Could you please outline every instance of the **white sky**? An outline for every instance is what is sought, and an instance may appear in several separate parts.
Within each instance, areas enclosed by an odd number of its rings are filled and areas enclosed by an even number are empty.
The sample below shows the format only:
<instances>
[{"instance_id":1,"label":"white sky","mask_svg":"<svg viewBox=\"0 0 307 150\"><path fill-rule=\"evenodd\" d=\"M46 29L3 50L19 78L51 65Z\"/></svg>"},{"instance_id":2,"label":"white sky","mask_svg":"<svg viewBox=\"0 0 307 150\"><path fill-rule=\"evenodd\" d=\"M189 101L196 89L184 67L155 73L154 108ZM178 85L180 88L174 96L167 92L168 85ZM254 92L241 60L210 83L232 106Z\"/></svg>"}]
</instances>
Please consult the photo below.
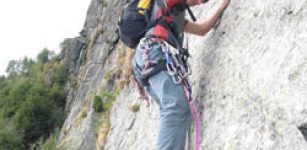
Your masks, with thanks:
<instances>
[{"instance_id":1,"label":"white sky","mask_svg":"<svg viewBox=\"0 0 307 150\"><path fill-rule=\"evenodd\" d=\"M44 47L59 53L59 44L66 38L71 38L77 36L83 27L87 10L90 4L91 0L1 0L0 3L0 69L0 75L4 75L8 62L11 60L18 60L26 56L35 59L37 55Z\"/></svg>"}]
</instances>

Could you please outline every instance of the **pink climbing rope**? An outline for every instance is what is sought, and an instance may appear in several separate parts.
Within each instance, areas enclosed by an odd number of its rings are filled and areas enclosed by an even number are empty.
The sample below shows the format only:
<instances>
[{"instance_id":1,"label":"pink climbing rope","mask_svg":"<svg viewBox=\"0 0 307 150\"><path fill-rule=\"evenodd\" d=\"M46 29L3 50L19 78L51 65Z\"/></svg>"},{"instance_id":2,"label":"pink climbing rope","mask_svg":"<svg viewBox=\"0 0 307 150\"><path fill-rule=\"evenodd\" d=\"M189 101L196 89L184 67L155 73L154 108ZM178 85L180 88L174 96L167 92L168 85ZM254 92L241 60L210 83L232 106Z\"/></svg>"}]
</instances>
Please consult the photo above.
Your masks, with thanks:
<instances>
[{"instance_id":1,"label":"pink climbing rope","mask_svg":"<svg viewBox=\"0 0 307 150\"><path fill-rule=\"evenodd\" d=\"M195 141L195 148L196 146L195 150L200 150L200 119L197 107L196 108L195 100L193 100L191 93L188 88L187 85L184 84L184 88L186 96L187 96L187 100L189 105L190 111L192 115L193 120L196 134Z\"/></svg>"}]
</instances>

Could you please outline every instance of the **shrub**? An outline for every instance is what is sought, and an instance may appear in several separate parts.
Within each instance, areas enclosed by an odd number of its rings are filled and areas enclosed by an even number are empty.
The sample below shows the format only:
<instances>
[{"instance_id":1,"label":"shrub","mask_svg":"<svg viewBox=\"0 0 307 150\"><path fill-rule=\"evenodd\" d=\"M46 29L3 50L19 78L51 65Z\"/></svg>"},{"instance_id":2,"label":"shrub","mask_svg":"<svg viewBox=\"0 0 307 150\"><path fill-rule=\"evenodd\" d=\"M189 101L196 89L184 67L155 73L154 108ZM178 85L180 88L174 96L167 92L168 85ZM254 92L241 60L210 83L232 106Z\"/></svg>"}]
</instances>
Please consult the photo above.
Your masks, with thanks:
<instances>
[{"instance_id":1,"label":"shrub","mask_svg":"<svg viewBox=\"0 0 307 150\"><path fill-rule=\"evenodd\" d=\"M21 150L25 149L22 142L22 135L21 135L15 131L14 130L16 129L7 128L3 128L5 129L0 129L0 149L3 150Z\"/></svg>"},{"instance_id":2,"label":"shrub","mask_svg":"<svg viewBox=\"0 0 307 150\"><path fill-rule=\"evenodd\" d=\"M105 101L104 106L103 104L103 109L106 110L110 110L112 108L113 104L114 100L115 101L117 94L118 93L112 92L102 92L102 96Z\"/></svg>"},{"instance_id":3,"label":"shrub","mask_svg":"<svg viewBox=\"0 0 307 150\"><path fill-rule=\"evenodd\" d=\"M99 96L95 96L94 101L92 107L93 105L93 109L97 112L99 112L103 111L103 107L102 98Z\"/></svg>"}]
</instances>

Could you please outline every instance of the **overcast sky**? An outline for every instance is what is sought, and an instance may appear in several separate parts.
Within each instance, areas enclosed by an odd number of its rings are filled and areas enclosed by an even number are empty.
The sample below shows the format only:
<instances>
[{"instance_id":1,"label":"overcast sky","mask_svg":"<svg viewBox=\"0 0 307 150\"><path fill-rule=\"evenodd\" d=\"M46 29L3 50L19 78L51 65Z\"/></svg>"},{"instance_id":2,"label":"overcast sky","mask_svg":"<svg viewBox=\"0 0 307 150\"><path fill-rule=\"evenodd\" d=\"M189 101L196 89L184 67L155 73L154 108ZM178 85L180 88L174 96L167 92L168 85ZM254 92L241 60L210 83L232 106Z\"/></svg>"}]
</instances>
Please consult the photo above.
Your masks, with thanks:
<instances>
[{"instance_id":1,"label":"overcast sky","mask_svg":"<svg viewBox=\"0 0 307 150\"><path fill-rule=\"evenodd\" d=\"M0 75L4 75L8 62L11 60L17 60L27 56L34 59L43 48L47 48L56 52L59 52L59 45L65 38L69 38L77 36L82 28L85 20L87 10L91 0L0 0L0 20L1 18L0 27Z\"/></svg>"}]
</instances>

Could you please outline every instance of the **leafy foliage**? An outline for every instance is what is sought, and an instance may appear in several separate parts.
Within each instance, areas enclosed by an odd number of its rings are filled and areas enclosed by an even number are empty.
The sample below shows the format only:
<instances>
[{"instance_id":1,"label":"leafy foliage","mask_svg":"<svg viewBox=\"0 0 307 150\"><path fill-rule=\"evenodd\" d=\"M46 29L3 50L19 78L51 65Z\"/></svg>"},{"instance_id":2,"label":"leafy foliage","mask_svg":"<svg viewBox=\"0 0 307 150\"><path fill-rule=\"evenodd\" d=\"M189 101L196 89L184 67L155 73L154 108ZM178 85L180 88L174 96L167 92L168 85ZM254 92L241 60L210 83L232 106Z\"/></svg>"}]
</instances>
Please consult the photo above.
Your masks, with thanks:
<instances>
[{"instance_id":1,"label":"leafy foliage","mask_svg":"<svg viewBox=\"0 0 307 150\"><path fill-rule=\"evenodd\" d=\"M102 98L99 96L95 96L93 103L93 105L92 105L94 110L97 112L99 112L103 111L103 107Z\"/></svg>"},{"instance_id":2,"label":"leafy foliage","mask_svg":"<svg viewBox=\"0 0 307 150\"><path fill-rule=\"evenodd\" d=\"M59 135L59 131L58 128L55 132L55 134L51 135L43 144L43 142L42 138L39 142L38 148L36 149L43 150L65 150L61 147L58 147L57 144L57 139Z\"/></svg>"},{"instance_id":3,"label":"leafy foliage","mask_svg":"<svg viewBox=\"0 0 307 150\"><path fill-rule=\"evenodd\" d=\"M21 135L17 132L16 132L11 128L2 129L4 128L0 129L0 149L3 150L22 150L24 149L24 145L20 143L22 143L22 135Z\"/></svg>"},{"instance_id":4,"label":"leafy foliage","mask_svg":"<svg viewBox=\"0 0 307 150\"><path fill-rule=\"evenodd\" d=\"M110 110L112 108L113 104L114 100L115 101L117 94L118 93L112 92L107 92L103 91L102 94L102 98L105 99L105 104L104 102L103 109L106 110Z\"/></svg>"},{"instance_id":5,"label":"leafy foliage","mask_svg":"<svg viewBox=\"0 0 307 150\"><path fill-rule=\"evenodd\" d=\"M64 86L68 79L67 66L65 61L56 59L51 59L51 56L56 58L51 51L44 49L37 57L37 61L25 57L23 60L13 60L9 63L6 71L9 76L0 78L0 150L12 149L13 150L20 150L29 149L32 144L37 143L40 139L45 140L53 133L53 131L63 123L64 108L67 91ZM46 79L50 79L51 84L47 84ZM46 147L50 147L50 145L46 144ZM45 71L46 69L52 71Z\"/></svg>"}]
</instances>

